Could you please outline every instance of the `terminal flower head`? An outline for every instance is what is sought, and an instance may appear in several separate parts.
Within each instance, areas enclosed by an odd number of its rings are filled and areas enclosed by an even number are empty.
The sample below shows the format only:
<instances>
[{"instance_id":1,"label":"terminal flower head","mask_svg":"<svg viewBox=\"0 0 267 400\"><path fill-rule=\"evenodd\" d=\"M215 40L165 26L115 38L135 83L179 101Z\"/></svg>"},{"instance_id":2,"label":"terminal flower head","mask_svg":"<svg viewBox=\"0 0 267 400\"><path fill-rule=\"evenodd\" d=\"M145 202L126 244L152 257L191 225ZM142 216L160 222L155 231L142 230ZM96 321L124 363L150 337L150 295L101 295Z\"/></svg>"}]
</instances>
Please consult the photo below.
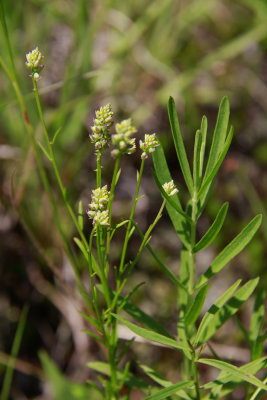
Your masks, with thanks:
<instances>
[{"instance_id":1,"label":"terminal flower head","mask_svg":"<svg viewBox=\"0 0 267 400\"><path fill-rule=\"evenodd\" d=\"M137 132L136 127L132 125L132 121L131 119L127 119L120 122L122 123L117 123L115 127L116 133L112 135L112 142L115 147L115 149L111 152L112 156L117 157L120 155L125 154L131 154L135 151L136 147L135 142L135 138L131 138Z\"/></svg>"},{"instance_id":2,"label":"terminal flower head","mask_svg":"<svg viewBox=\"0 0 267 400\"><path fill-rule=\"evenodd\" d=\"M89 205L89 209L87 212L88 217L93 220L93 225L99 224L104 225L108 225L108 212L107 207L109 200L109 196L110 192L107 189L107 185L106 185L101 188L98 188L94 190L92 190L91 201Z\"/></svg>"},{"instance_id":3,"label":"terminal flower head","mask_svg":"<svg viewBox=\"0 0 267 400\"><path fill-rule=\"evenodd\" d=\"M107 148L109 143L111 140L109 130L112 125L113 121L113 113L111 109L111 105L107 103L107 105L102 107L98 110L96 112L96 117L94 120L94 125L91 127L92 133L90 137L91 142L95 144L96 151L97 150L102 150Z\"/></svg>"},{"instance_id":4,"label":"terminal flower head","mask_svg":"<svg viewBox=\"0 0 267 400\"><path fill-rule=\"evenodd\" d=\"M168 196L172 196L177 193L178 193L178 190L176 186L173 181L172 179L171 181L162 185L162 186L164 190Z\"/></svg>"},{"instance_id":5,"label":"terminal flower head","mask_svg":"<svg viewBox=\"0 0 267 400\"><path fill-rule=\"evenodd\" d=\"M154 152L156 147L159 146L159 143L157 139L156 138L156 134L154 133L152 134L145 134L144 142L140 140L139 145L140 143L140 149L144 152L141 154L141 158L146 159L150 153Z\"/></svg>"},{"instance_id":6,"label":"terminal flower head","mask_svg":"<svg viewBox=\"0 0 267 400\"><path fill-rule=\"evenodd\" d=\"M26 54L26 63L25 61L26 66L30 69L33 75L32 75L36 80L39 79L39 74L45 65L41 64L42 59L44 58L38 48L37 46L35 49L30 52Z\"/></svg>"}]
</instances>

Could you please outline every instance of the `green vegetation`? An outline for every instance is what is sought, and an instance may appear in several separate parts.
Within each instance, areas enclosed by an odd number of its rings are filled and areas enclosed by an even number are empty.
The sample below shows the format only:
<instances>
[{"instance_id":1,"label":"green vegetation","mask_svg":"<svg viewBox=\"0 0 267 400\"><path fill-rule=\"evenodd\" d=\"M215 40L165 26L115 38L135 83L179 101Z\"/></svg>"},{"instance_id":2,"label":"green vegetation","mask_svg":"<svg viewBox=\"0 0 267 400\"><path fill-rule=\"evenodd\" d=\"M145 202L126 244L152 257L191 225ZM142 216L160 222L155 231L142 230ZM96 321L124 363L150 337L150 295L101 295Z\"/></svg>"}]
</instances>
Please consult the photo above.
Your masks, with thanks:
<instances>
[{"instance_id":1,"label":"green vegetation","mask_svg":"<svg viewBox=\"0 0 267 400\"><path fill-rule=\"evenodd\" d=\"M263 126L267 119L255 109L255 104L266 111L264 78L261 72L267 35L265 2L241 0L233 4L227 1L120 1L88 2L20 0L15 4L0 0L0 14L2 27L0 65L1 153L4 160L1 176L1 202L3 267L3 308L0 361L1 399L45 396L44 383L49 381L52 399L103 399L107 400L164 399L235 399L236 393L250 400L264 398L266 390L265 315L266 201L263 170L265 164ZM236 128L229 127L230 113L229 96L234 110L231 120ZM261 173L262 179L255 180L255 171ZM205 108L208 117L200 117Z\"/></svg>"}]
</instances>

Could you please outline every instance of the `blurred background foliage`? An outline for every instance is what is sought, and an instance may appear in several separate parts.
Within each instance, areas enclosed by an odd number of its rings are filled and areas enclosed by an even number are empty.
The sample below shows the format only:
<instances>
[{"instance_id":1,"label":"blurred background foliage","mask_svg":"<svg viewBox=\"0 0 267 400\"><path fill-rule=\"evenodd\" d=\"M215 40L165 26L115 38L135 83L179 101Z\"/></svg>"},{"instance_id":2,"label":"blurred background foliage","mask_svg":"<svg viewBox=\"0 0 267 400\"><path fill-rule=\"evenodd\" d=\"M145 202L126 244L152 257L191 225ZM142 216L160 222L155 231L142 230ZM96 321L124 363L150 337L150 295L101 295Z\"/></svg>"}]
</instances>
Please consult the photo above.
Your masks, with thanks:
<instances>
[{"instance_id":1,"label":"blurred background foliage","mask_svg":"<svg viewBox=\"0 0 267 400\"><path fill-rule=\"evenodd\" d=\"M1 0L4 6L16 70L36 137L42 142L42 130L38 118L30 79L24 64L25 54L37 45L43 54L45 67L39 85L46 121L51 137L57 129L61 129L56 142L56 158L73 206L81 199L86 210L90 191L94 186L95 157L88 137L96 109L108 102L112 104L116 122L131 115L138 129L138 140L146 133L156 132L164 144L172 172L183 198L183 183L172 144L166 109L167 98L171 95L175 98L183 134L190 159L193 151L194 134L204 113L208 118L210 133L214 128L219 102L223 95L228 95L231 105L231 121L235 129L235 138L213 191L213 196L208 205L208 214L201 219L198 235L206 231L221 204L229 200L230 207L225 227L216 243L217 247L202 251L199 256L199 268L204 270L217 252L235 236L257 211L264 214L262 229L250 245L231 265L223 280L215 284L214 295L219 288L225 288L237 277L249 278L260 274L262 287L266 286L267 196L267 51L267 4L265 0L128 0L89 1L83 0ZM1 289L0 342L2 364L10 350L22 305L29 302L30 308L19 357L25 361L18 363L13 385L14 398L22 393L31 399L46 391L39 369L38 349L45 349L67 375L81 382L88 377L86 362L99 357L99 349L92 345L81 331L83 324L77 314L74 301L65 293L62 281L51 273L54 267L60 268L62 280L73 286L73 276L54 223L51 210L38 175L35 159L12 86L1 68L0 73L0 179ZM175 324L173 288L156 267L145 250L132 278L132 284L147 281L135 299L141 307L167 324ZM177 273L180 246L166 215L155 232L151 242L172 270ZM114 210L116 218L126 217L136 179L139 155L125 158ZM148 166L141 189L146 196L138 205L136 219L143 230L155 216L161 201ZM76 232L63 205L52 171L47 170L67 236L71 242ZM138 355L164 367L168 353L145 350L140 343L136 348ZM109 182L113 163L107 151L103 172L105 182ZM10 66L4 36L1 31L0 40L1 57ZM231 345L242 346L241 334L234 331ZM114 261L120 250L120 237L113 247ZM136 247L134 240L129 250L129 257ZM217 342L223 342L225 332L221 332ZM240 318L246 324L248 310ZM85 231L91 227L85 218ZM80 256L73 242L73 251ZM81 268L86 267L81 257ZM176 368L170 369L169 378Z\"/></svg>"}]
</instances>

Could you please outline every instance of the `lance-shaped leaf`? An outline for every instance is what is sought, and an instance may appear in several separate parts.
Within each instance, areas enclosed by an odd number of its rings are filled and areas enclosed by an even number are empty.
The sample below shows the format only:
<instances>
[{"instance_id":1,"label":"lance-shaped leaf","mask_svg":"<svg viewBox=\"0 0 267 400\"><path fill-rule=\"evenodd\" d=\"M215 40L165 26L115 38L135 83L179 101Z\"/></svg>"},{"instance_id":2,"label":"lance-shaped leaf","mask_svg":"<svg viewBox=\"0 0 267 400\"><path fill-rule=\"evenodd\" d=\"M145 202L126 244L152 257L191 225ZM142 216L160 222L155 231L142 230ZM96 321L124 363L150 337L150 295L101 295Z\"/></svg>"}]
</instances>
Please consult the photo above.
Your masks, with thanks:
<instances>
[{"instance_id":1,"label":"lance-shaped leaf","mask_svg":"<svg viewBox=\"0 0 267 400\"><path fill-rule=\"evenodd\" d=\"M257 378L253 375L243 371L239 368L233 365L220 360L206 359L199 359L197 362L215 367L226 373L231 374L234 378L239 379L240 379L253 385L266 391L267 391L267 385L265 385Z\"/></svg>"},{"instance_id":2,"label":"lance-shaped leaf","mask_svg":"<svg viewBox=\"0 0 267 400\"><path fill-rule=\"evenodd\" d=\"M207 119L204 115L202 118L201 124L201 128L200 128L202 136L201 148L200 153L200 168L199 166L200 171L200 175L202 178L203 170L204 160L206 145L207 127Z\"/></svg>"},{"instance_id":3,"label":"lance-shaped leaf","mask_svg":"<svg viewBox=\"0 0 267 400\"><path fill-rule=\"evenodd\" d=\"M212 306L211 306L202 319L196 335L196 337L194 341L194 345L195 345L200 342L200 338L203 337L208 329L210 321L211 321L218 310L231 298L233 294L241 283L241 279L239 279L218 298Z\"/></svg>"},{"instance_id":4,"label":"lance-shaped leaf","mask_svg":"<svg viewBox=\"0 0 267 400\"><path fill-rule=\"evenodd\" d=\"M198 252L204 249L210 245L215 239L220 231L224 222L227 212L229 204L229 203L225 202L219 210L217 215L213 223L206 233L194 247L193 250L194 253Z\"/></svg>"},{"instance_id":5,"label":"lance-shaped leaf","mask_svg":"<svg viewBox=\"0 0 267 400\"><path fill-rule=\"evenodd\" d=\"M227 133L230 112L229 101L227 97L224 97L221 102L220 105L216 124L213 136L212 143L210 150L209 157L205 173L205 179L209 174L211 170L212 170L218 159L223 149L224 144Z\"/></svg>"},{"instance_id":6,"label":"lance-shaped leaf","mask_svg":"<svg viewBox=\"0 0 267 400\"><path fill-rule=\"evenodd\" d=\"M219 169L227 153L232 141L233 135L233 129L232 126L225 142L222 150L221 153L213 167L207 176L204 177L202 184L200 188L197 196L201 201L201 203L205 204L211 187L213 186L214 180Z\"/></svg>"},{"instance_id":7,"label":"lance-shaped leaf","mask_svg":"<svg viewBox=\"0 0 267 400\"><path fill-rule=\"evenodd\" d=\"M175 107L174 99L170 96L168 103L168 111L171 128L174 142L177 155L183 175L187 186L192 197L193 195L193 181L188 160L186 153L184 144L180 129L179 123Z\"/></svg>"},{"instance_id":8,"label":"lance-shaped leaf","mask_svg":"<svg viewBox=\"0 0 267 400\"><path fill-rule=\"evenodd\" d=\"M209 285L205 285L200 288L191 305L188 311L185 316L185 324L186 326L191 325L195 323L202 309L206 296Z\"/></svg>"},{"instance_id":9,"label":"lance-shaped leaf","mask_svg":"<svg viewBox=\"0 0 267 400\"><path fill-rule=\"evenodd\" d=\"M124 302L123 309L123 310L133 317L133 318L147 328L162 335L166 336L173 339L174 340L173 338L162 325L139 308L132 303L127 300L125 302L125 299L121 296L119 296L117 304L119 308Z\"/></svg>"},{"instance_id":10,"label":"lance-shaped leaf","mask_svg":"<svg viewBox=\"0 0 267 400\"><path fill-rule=\"evenodd\" d=\"M251 319L249 333L249 337L251 352L251 356L252 360L255 360L261 356L263 349L263 340L261 334L265 312L265 291L262 287L258 292L255 301L253 313Z\"/></svg>"},{"instance_id":11,"label":"lance-shaped leaf","mask_svg":"<svg viewBox=\"0 0 267 400\"><path fill-rule=\"evenodd\" d=\"M143 364L139 365L148 377L157 383L161 386L167 388L174 384L160 375L154 370L150 367ZM191 397L182 389L181 389L175 394L186 400L191 400Z\"/></svg>"},{"instance_id":12,"label":"lance-shaped leaf","mask_svg":"<svg viewBox=\"0 0 267 400\"><path fill-rule=\"evenodd\" d=\"M233 377L233 375L223 371L219 375L214 381L206 383L202 388L206 390L211 389L213 394L220 395L220 397L224 396L232 391L235 387L243 382L241 378ZM266 367L267 363L267 357L263 357L259 359L246 364L241 366L240 369L242 371L254 375Z\"/></svg>"},{"instance_id":13,"label":"lance-shaped leaf","mask_svg":"<svg viewBox=\"0 0 267 400\"><path fill-rule=\"evenodd\" d=\"M148 393L148 390L150 386L147 382L142 379L136 377L130 372L128 372L128 376L125 380L128 386L132 388L135 388L145 393ZM94 361L95 362L90 362L86 365L90 368L99 373L101 373L109 377L111 376L110 368L109 364L104 362ZM123 379L123 371L119 369L116 369L116 373L119 380Z\"/></svg>"},{"instance_id":14,"label":"lance-shaped leaf","mask_svg":"<svg viewBox=\"0 0 267 400\"><path fill-rule=\"evenodd\" d=\"M216 274L222 270L228 263L231 260L243 250L245 246L249 243L259 228L262 220L262 215L257 215L241 232L241 233L234 238L221 252L213 261L210 266L200 278L195 287L198 288L205 283Z\"/></svg>"},{"instance_id":15,"label":"lance-shaped leaf","mask_svg":"<svg viewBox=\"0 0 267 400\"><path fill-rule=\"evenodd\" d=\"M186 247L190 247L190 225L185 217L177 212L175 208L167 201L166 208L170 218L174 227L180 238L182 242ZM166 160L165 155L163 149L160 144L152 154L155 171L160 185L161 187L164 183L172 181L172 179ZM174 194L171 200L179 209L183 209L182 208L178 195Z\"/></svg>"},{"instance_id":16,"label":"lance-shaped leaf","mask_svg":"<svg viewBox=\"0 0 267 400\"><path fill-rule=\"evenodd\" d=\"M175 276L165 265L159 257L154 251L151 246L147 243L146 246L150 253L154 258L160 267L164 272L166 276L167 276L177 285L183 290L187 293L187 289ZM138 233L142 240L144 239L144 236L137 224L136 225L135 221L132 221L132 222L136 229Z\"/></svg>"},{"instance_id":17,"label":"lance-shaped leaf","mask_svg":"<svg viewBox=\"0 0 267 400\"><path fill-rule=\"evenodd\" d=\"M259 279L258 277L247 282L244 286L240 288L232 298L212 316L209 320L208 327L206 324L206 329L202 329L200 334L198 334L198 340L196 344L200 345L208 341L218 330L225 322L239 310L242 305L251 295L255 289L258 283Z\"/></svg>"},{"instance_id":18,"label":"lance-shaped leaf","mask_svg":"<svg viewBox=\"0 0 267 400\"><path fill-rule=\"evenodd\" d=\"M201 179L200 160L201 153L202 137L202 132L199 130L197 130L195 137L194 151L193 166L193 177L194 185L198 190L200 183Z\"/></svg>"},{"instance_id":19,"label":"lance-shaped leaf","mask_svg":"<svg viewBox=\"0 0 267 400\"><path fill-rule=\"evenodd\" d=\"M115 314L111 314L116 318L124 325L134 333L140 336L149 341L155 342L178 350L186 350L186 347L180 343L173 339L168 336L164 336L154 331L146 329L143 328L138 326Z\"/></svg>"},{"instance_id":20,"label":"lance-shaped leaf","mask_svg":"<svg viewBox=\"0 0 267 400\"><path fill-rule=\"evenodd\" d=\"M188 388L194 384L194 382L192 381L183 381L176 384L174 384L168 387L158 391L158 392L152 395L145 398L145 400L160 400L167 399L169 395L170 396L176 393L180 390L183 389Z\"/></svg>"}]
</instances>

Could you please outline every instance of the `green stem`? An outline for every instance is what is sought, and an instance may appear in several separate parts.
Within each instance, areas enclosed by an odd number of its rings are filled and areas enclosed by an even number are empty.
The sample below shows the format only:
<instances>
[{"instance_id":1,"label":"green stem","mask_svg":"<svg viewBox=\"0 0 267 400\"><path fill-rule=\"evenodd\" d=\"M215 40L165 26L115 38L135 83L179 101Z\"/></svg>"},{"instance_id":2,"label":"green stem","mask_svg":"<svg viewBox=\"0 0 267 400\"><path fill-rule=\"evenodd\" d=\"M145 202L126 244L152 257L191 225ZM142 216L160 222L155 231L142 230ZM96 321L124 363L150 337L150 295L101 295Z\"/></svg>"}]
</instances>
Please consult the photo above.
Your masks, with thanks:
<instances>
[{"instance_id":1,"label":"green stem","mask_svg":"<svg viewBox=\"0 0 267 400\"><path fill-rule=\"evenodd\" d=\"M105 298L108 308L111 305L110 292L108 285L108 278L105 273L104 254L104 250L103 252L104 245L102 241L103 240L103 236L102 227L98 225L96 235L97 247L98 259L100 267L100 272L101 276L100 277L103 288Z\"/></svg>"},{"instance_id":2,"label":"green stem","mask_svg":"<svg viewBox=\"0 0 267 400\"><path fill-rule=\"evenodd\" d=\"M109 200L107 208L109 212L109 220L111 223L112 208L114 196L114 193L117 181L117 176L121 159L121 154L116 160L116 161L113 172L112 181L110 191ZM105 261L106 265L106 271L107 275L109 273L110 257L109 258L110 253L111 233L110 231L107 232L106 247Z\"/></svg>"},{"instance_id":3,"label":"green stem","mask_svg":"<svg viewBox=\"0 0 267 400\"><path fill-rule=\"evenodd\" d=\"M152 224L151 224L143 237L142 241L136 256L134 260L130 263L130 266L127 272L127 276L124 278L122 282L120 280L118 283L116 293L113 299L111 307L112 310L116 307L117 301L120 294L125 285L132 270L136 264L144 247L145 247L150 234L161 217L162 216L162 212L166 203L166 200L164 199L161 206L159 211Z\"/></svg>"},{"instance_id":4,"label":"green stem","mask_svg":"<svg viewBox=\"0 0 267 400\"><path fill-rule=\"evenodd\" d=\"M97 188L100 188L101 186L101 156L102 154L100 150L98 150L97 153L97 167L96 174Z\"/></svg>"},{"instance_id":5,"label":"green stem","mask_svg":"<svg viewBox=\"0 0 267 400\"><path fill-rule=\"evenodd\" d=\"M142 159L139 173L137 183L134 199L134 200L130 216L126 231L126 233L123 247L122 252L119 270L121 271L119 272L123 272L124 268L124 264L126 255L127 247L129 241L130 233L132 225L132 221L134 214L137 202L139 190L141 182L142 174L143 174L144 166L145 159Z\"/></svg>"},{"instance_id":6,"label":"green stem","mask_svg":"<svg viewBox=\"0 0 267 400\"><path fill-rule=\"evenodd\" d=\"M189 277L188 288L189 294L193 293L194 282L195 276L195 254L193 253L193 249L195 245L196 230L196 226L197 206L197 191L195 187L194 190L192 200L192 215L191 220L192 218L191 227L190 250L189 251Z\"/></svg>"}]
</instances>

